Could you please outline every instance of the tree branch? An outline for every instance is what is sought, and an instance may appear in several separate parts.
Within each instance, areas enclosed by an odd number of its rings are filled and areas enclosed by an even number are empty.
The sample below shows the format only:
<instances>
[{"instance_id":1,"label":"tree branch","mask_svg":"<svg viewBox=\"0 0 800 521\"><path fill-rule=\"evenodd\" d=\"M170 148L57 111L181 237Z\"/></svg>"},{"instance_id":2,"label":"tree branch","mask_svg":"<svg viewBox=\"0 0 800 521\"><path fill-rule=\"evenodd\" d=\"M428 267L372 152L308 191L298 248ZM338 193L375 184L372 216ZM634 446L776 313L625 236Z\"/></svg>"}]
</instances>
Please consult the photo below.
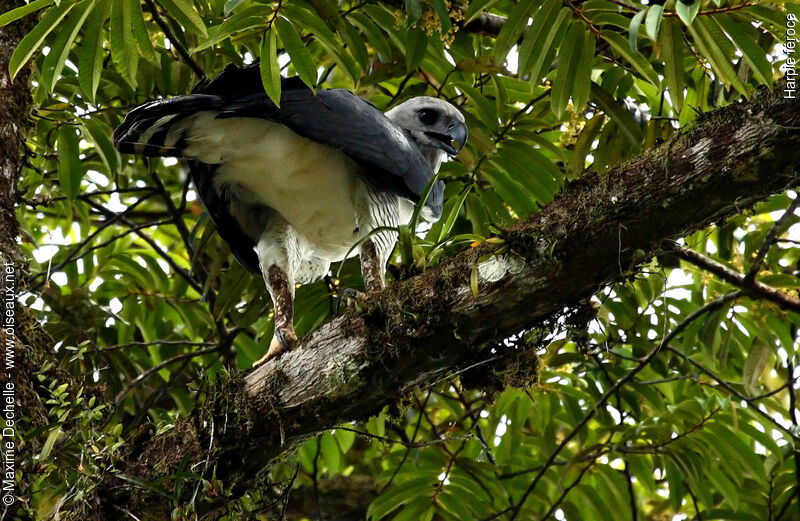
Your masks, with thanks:
<instances>
[{"instance_id":1,"label":"tree branch","mask_svg":"<svg viewBox=\"0 0 800 521\"><path fill-rule=\"evenodd\" d=\"M732 269L713 259L695 251L683 248L674 243L669 247L678 257L690 263L715 275L721 279L739 288L746 290L756 298L760 298L773 302L782 308L800 312L800 300L765 284L754 280ZM766 239L764 244L768 244Z\"/></svg>"},{"instance_id":2,"label":"tree branch","mask_svg":"<svg viewBox=\"0 0 800 521\"><path fill-rule=\"evenodd\" d=\"M752 283L759 271L771 247L782 233L784 233L791 223L791 219L794 215L796 210L800 204L800 196L795 198L778 221L776 221L770 229L754 259L750 269L744 278L744 283Z\"/></svg>"},{"instance_id":3,"label":"tree branch","mask_svg":"<svg viewBox=\"0 0 800 521\"><path fill-rule=\"evenodd\" d=\"M169 430L148 441L140 457L120 466L123 473L147 480L174 473L185 456L192 463L209 460L216 476L234 496L250 486L260 468L317 432L343 422L367 418L417 385L423 386L478 362L495 369L500 340L553 319L606 285L629 277L661 250L664 242L696 231L745 210L748 206L800 183L800 104L781 98L780 85L771 92L763 88L749 100L702 116L693 127L678 134L671 141L601 175L587 173L569 186L554 202L503 233L505 253L497 254L497 246L487 243L465 251L416 277L393 284L366 303L366 309L339 316L305 337L298 348L209 393L205 404ZM149 519L169 514L170 504L148 490L127 486L111 476L97 487L102 510L113 514L113 504L128 504ZM479 277L477 298L471 288L470 275L477 266ZM623 378L608 393L616 391Z\"/></svg>"}]
</instances>

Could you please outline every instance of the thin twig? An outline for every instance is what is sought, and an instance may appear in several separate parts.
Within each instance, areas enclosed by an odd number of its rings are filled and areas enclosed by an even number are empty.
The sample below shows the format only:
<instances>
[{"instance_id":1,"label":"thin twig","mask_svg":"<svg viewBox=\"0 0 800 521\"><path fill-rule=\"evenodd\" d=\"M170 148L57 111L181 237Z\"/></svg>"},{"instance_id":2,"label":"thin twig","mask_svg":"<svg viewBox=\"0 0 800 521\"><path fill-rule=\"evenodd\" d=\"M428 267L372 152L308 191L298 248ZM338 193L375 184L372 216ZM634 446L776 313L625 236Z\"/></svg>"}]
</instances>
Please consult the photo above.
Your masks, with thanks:
<instances>
[{"instance_id":1,"label":"thin twig","mask_svg":"<svg viewBox=\"0 0 800 521\"><path fill-rule=\"evenodd\" d=\"M347 427L340 426L335 428L337 430L342 430L355 433L355 434L380 441L384 443L401 445L410 448L423 448L453 441L461 441L473 439L473 436L457 436L439 439L426 442L420 442L414 443L402 440L398 440L394 439Z\"/></svg>"},{"instance_id":2,"label":"thin twig","mask_svg":"<svg viewBox=\"0 0 800 521\"><path fill-rule=\"evenodd\" d=\"M580 472L574 481L567 487L563 491L561 495L553 504L547 512L541 517L541 521L545 521L550 518L550 517L561 504L572 489L578 485L587 471L594 465L594 461L590 461Z\"/></svg>"},{"instance_id":3,"label":"thin twig","mask_svg":"<svg viewBox=\"0 0 800 521\"><path fill-rule=\"evenodd\" d=\"M743 290L734 292L724 295L706 304L689 315L681 322L655 347L630 371L605 392L595 405L562 441L551 454L544 466L537 474L525 492L517 505L504 510L484 521L494 519L507 512L513 512L508 521L515 521L522 507L546 471L560 453L591 419L600 408L639 372L644 369L661 350L696 319L730 301L740 298L744 294Z\"/></svg>"},{"instance_id":4,"label":"thin twig","mask_svg":"<svg viewBox=\"0 0 800 521\"><path fill-rule=\"evenodd\" d=\"M634 487L633 486L633 478L631 474L628 461L624 459L624 472L626 479L629 497L629 501L632 514L632 521L638 521L638 511Z\"/></svg>"},{"instance_id":5,"label":"thin twig","mask_svg":"<svg viewBox=\"0 0 800 521\"><path fill-rule=\"evenodd\" d=\"M702 521L702 517L699 506L698 507L697 499L691 487L688 483L684 482L688 492L693 502L695 508L697 521Z\"/></svg>"},{"instance_id":6,"label":"thin twig","mask_svg":"<svg viewBox=\"0 0 800 521\"><path fill-rule=\"evenodd\" d=\"M317 437L316 442L316 451L313 463L313 467L312 482L316 508L317 518L318 521L323 521L320 503L320 498L318 482L318 462L321 451L321 444L320 437Z\"/></svg>"},{"instance_id":7,"label":"thin twig","mask_svg":"<svg viewBox=\"0 0 800 521\"><path fill-rule=\"evenodd\" d=\"M125 189L118 189L102 190L80 193L75 196L76 199L83 199L100 195L109 195L126 193L149 192L153 192L154 191L153 187L146 186L144 187L136 187ZM47 207L52 202L62 200L66 200L67 196L57 196L53 197L37 196L30 200L20 197L19 200L34 208L41 206Z\"/></svg>"},{"instance_id":8,"label":"thin twig","mask_svg":"<svg viewBox=\"0 0 800 521\"><path fill-rule=\"evenodd\" d=\"M724 380L687 355L670 346L665 346L666 349L684 359L718 383L721 387L741 400L750 403L755 400L739 392ZM778 429L787 434L796 441L800 441L800 437L787 428L783 426L767 413L763 411L757 406L753 406L752 410Z\"/></svg>"},{"instance_id":9,"label":"thin twig","mask_svg":"<svg viewBox=\"0 0 800 521\"><path fill-rule=\"evenodd\" d=\"M189 52L184 48L182 43L175 36L169 27L158 12L158 8L153 0L144 0L147 6L152 15L154 20L168 39L171 45L178 53L182 59L193 71L201 81L207 80L207 76L203 70L191 56Z\"/></svg>"},{"instance_id":10,"label":"thin twig","mask_svg":"<svg viewBox=\"0 0 800 521\"><path fill-rule=\"evenodd\" d=\"M138 376L133 380L121 391L117 395L115 399L115 404L119 404L132 389L141 382L162 369L176 362L187 359L215 352L221 349L221 345L210 348L178 354L150 368Z\"/></svg>"},{"instance_id":11,"label":"thin twig","mask_svg":"<svg viewBox=\"0 0 800 521\"><path fill-rule=\"evenodd\" d=\"M795 432L799 432L798 425L798 419L796 405L796 392L793 385L789 385L788 388L790 417ZM795 469L795 481L796 479L795 494L799 506L800 504L800 452L793 450L793 457ZM795 368L793 363L789 362L787 365L788 374L791 381L794 377L794 372ZM795 201L800 200L800 197L796 197Z\"/></svg>"},{"instance_id":12,"label":"thin twig","mask_svg":"<svg viewBox=\"0 0 800 521\"><path fill-rule=\"evenodd\" d=\"M40 277L53 272L56 272L74 260L79 251L102 232L106 228L118 220L123 220L127 214L147 199L153 194L149 193L140 198L122 212L116 213L108 211L108 219L105 221L93 232L85 239L67 256L65 260L46 272L43 272L35 275L29 280L33 281ZM37 284L30 287L30 291L35 291L47 282L49 278L49 276ZM87 199L86 202L93 206L101 206Z\"/></svg>"},{"instance_id":13,"label":"thin twig","mask_svg":"<svg viewBox=\"0 0 800 521\"><path fill-rule=\"evenodd\" d=\"M198 347L203 346L213 346L217 344L210 342L197 342L182 340L158 340L156 341L148 342L140 341L113 345L99 349L100 352L105 352L122 349L130 347L147 347L157 345L174 345Z\"/></svg>"},{"instance_id":14,"label":"thin twig","mask_svg":"<svg viewBox=\"0 0 800 521\"><path fill-rule=\"evenodd\" d=\"M161 257L165 260L174 271L187 281L191 287L201 294L203 293L202 285L186 270L178 265L172 257L158 245L155 241L140 230L135 230L135 233L143 240ZM88 200L90 205L112 218L119 215L119 219L128 226L132 228L136 227L135 223L124 217L120 214L115 213L101 205Z\"/></svg>"},{"instance_id":15,"label":"thin twig","mask_svg":"<svg viewBox=\"0 0 800 521\"><path fill-rule=\"evenodd\" d=\"M762 266L768 252L777 239L788 227L793 216L800 203L800 195L798 195L790 204L781 217L772 225L755 257L751 266L744 278L746 284L752 283Z\"/></svg>"},{"instance_id":16,"label":"thin twig","mask_svg":"<svg viewBox=\"0 0 800 521\"><path fill-rule=\"evenodd\" d=\"M420 428L423 416L422 412L427 404L432 392L428 391L425 399L419 407L419 415L417 423L410 439L410 443L413 443ZM411 448L407 448L402 459L395 469L392 475L386 484L382 488L380 492L381 495L390 485L404 464L411 452ZM401 435L405 436L405 431L399 430Z\"/></svg>"},{"instance_id":17,"label":"thin twig","mask_svg":"<svg viewBox=\"0 0 800 521\"><path fill-rule=\"evenodd\" d=\"M193 255L193 250L189 239L190 233L182 217L182 214L175 205L171 199L171 195L166 188L160 177L155 170L151 170L150 174L158 190L162 196L169 213L172 217L173 221L181 236L187 251L190 257Z\"/></svg>"},{"instance_id":18,"label":"thin twig","mask_svg":"<svg viewBox=\"0 0 800 521\"><path fill-rule=\"evenodd\" d=\"M744 275L698 252L685 248L674 243L668 248L682 259L719 277L723 280L745 291L749 294L772 302L785 309L789 309L800 312L800 300L758 281L746 281Z\"/></svg>"},{"instance_id":19,"label":"thin twig","mask_svg":"<svg viewBox=\"0 0 800 521\"><path fill-rule=\"evenodd\" d=\"M289 502L289 498L292 488L299 473L300 464L296 464L293 474L289 482L285 488L281 495L284 500L281 511L281 521L285 519L285 515L287 507Z\"/></svg>"}]
</instances>

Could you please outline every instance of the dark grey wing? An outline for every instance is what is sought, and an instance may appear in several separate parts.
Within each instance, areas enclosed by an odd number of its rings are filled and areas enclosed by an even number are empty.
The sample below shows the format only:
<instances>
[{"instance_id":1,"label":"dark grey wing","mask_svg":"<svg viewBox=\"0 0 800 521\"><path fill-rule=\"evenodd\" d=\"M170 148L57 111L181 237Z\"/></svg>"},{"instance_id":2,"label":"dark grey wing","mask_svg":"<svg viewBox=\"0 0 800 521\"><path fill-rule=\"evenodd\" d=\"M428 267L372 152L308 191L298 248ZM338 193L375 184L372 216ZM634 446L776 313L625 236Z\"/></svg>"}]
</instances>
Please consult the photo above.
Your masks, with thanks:
<instances>
[{"instance_id":1,"label":"dark grey wing","mask_svg":"<svg viewBox=\"0 0 800 521\"><path fill-rule=\"evenodd\" d=\"M316 95L297 78L282 79L281 107L277 107L264 93L257 64L241 67L230 64L213 80L201 83L188 95L146 103L131 111L113 134L114 145L122 152L145 155L182 157L189 137L170 132L181 128L180 121L203 111L219 112L217 118L248 117L268 119L285 125L300 135L342 151L364 167L375 183L417 203L434 173L411 138L370 103L345 90L320 90ZM186 158L200 198L223 239L229 243L234 254L241 264L254 273L260 272L252 238L245 233L230 212L230 200L214 188L213 179L216 166ZM434 217L441 216L444 183L439 180L426 201Z\"/></svg>"},{"instance_id":2,"label":"dark grey wing","mask_svg":"<svg viewBox=\"0 0 800 521\"><path fill-rule=\"evenodd\" d=\"M201 201L221 237L226 241L235 257L241 265L254 274L261 275L258 257L255 251L255 241L243 231L236 219L229 213L230 201L213 187L213 179L217 165L211 165L193 160L188 160L187 164L198 194Z\"/></svg>"},{"instance_id":3,"label":"dark grey wing","mask_svg":"<svg viewBox=\"0 0 800 521\"><path fill-rule=\"evenodd\" d=\"M194 91L199 94L220 96L225 99L218 118L257 117L280 122L298 134L341 151L363 166L376 184L417 203L434 175L431 167L407 132L387 118L382 112L369 102L344 89L320 90L316 94L296 78L282 80L281 107L276 107L263 91L257 64L242 68L230 65L214 80ZM437 219L441 214L444 182L438 181L425 203Z\"/></svg>"}]
</instances>

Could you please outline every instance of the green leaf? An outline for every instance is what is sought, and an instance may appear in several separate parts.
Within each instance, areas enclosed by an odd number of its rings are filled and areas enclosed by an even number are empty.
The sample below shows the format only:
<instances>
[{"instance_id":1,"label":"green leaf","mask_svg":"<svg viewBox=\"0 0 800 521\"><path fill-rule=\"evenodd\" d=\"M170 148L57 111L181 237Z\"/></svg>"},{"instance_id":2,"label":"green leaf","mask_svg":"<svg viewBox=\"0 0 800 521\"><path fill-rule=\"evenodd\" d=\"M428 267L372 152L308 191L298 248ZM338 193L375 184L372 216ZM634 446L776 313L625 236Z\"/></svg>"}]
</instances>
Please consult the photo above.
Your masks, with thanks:
<instances>
[{"instance_id":1,"label":"green leaf","mask_svg":"<svg viewBox=\"0 0 800 521\"><path fill-rule=\"evenodd\" d=\"M547 56L551 53L551 48L557 43L556 38L564 22L569 17L570 9L561 7L561 2L557 0L546 0L535 18L520 47L519 54L518 74L521 78L526 72L530 73L530 82L536 84L543 74L545 66L549 67L549 63L545 64Z\"/></svg>"},{"instance_id":2,"label":"green leaf","mask_svg":"<svg viewBox=\"0 0 800 521\"><path fill-rule=\"evenodd\" d=\"M369 42L378 54L381 61L386 61L390 59L392 55L392 50L390 44L381 31L369 18L362 13L358 12L353 12L350 16L352 23L358 27L366 37Z\"/></svg>"},{"instance_id":3,"label":"green leaf","mask_svg":"<svg viewBox=\"0 0 800 521\"><path fill-rule=\"evenodd\" d=\"M30 59L42 44L47 36L69 12L76 4L65 0L59 4L50 8L44 15L36 26L20 41L9 60L9 73L12 80L14 79L21 69Z\"/></svg>"},{"instance_id":4,"label":"green leaf","mask_svg":"<svg viewBox=\"0 0 800 521\"><path fill-rule=\"evenodd\" d=\"M583 499L583 504L587 511L597 515L597 519L613 519L618 515L618 512L614 512L608 507L603 494L589 487L584 486L576 489L578 493Z\"/></svg>"},{"instance_id":5,"label":"green leaf","mask_svg":"<svg viewBox=\"0 0 800 521\"><path fill-rule=\"evenodd\" d=\"M477 298L479 294L478 263L475 263L472 268L470 274L470 287L474 298Z\"/></svg>"},{"instance_id":6,"label":"green leaf","mask_svg":"<svg viewBox=\"0 0 800 521\"><path fill-rule=\"evenodd\" d=\"M592 69L592 65L595 55L596 38L590 30L584 30L583 35L584 41L581 54L575 71L572 89L572 97L574 108L579 111L583 110L589 98L590 92Z\"/></svg>"},{"instance_id":7,"label":"green leaf","mask_svg":"<svg viewBox=\"0 0 800 521\"><path fill-rule=\"evenodd\" d=\"M730 426L724 425L717 421L709 423L706 432L709 436L715 440L715 446L721 452L725 452L730 456L726 463L733 468L736 474L741 475L744 469L749 470L752 477L759 479L764 479L764 469L762 461L749 444L744 442L738 434L732 430ZM733 460L738 461L740 465L734 465Z\"/></svg>"},{"instance_id":8,"label":"green leaf","mask_svg":"<svg viewBox=\"0 0 800 521\"><path fill-rule=\"evenodd\" d=\"M79 191L82 178L82 167L79 155L79 139L74 126L63 124L58 128L57 147L59 158L57 170L59 180L62 191L69 201L74 201Z\"/></svg>"},{"instance_id":9,"label":"green leaf","mask_svg":"<svg viewBox=\"0 0 800 521\"><path fill-rule=\"evenodd\" d=\"M426 496L418 496L406 505L393 519L393 521L429 521L433 518L434 508L431 499Z\"/></svg>"},{"instance_id":10,"label":"green leaf","mask_svg":"<svg viewBox=\"0 0 800 521\"><path fill-rule=\"evenodd\" d=\"M579 22L573 22L569 29L559 52L558 68L551 88L550 103L551 109L558 119L563 119L564 111L569 100L574 76L577 70L579 58L582 53L584 38L583 29Z\"/></svg>"},{"instance_id":11,"label":"green leaf","mask_svg":"<svg viewBox=\"0 0 800 521\"><path fill-rule=\"evenodd\" d=\"M626 31L630 28L630 19L616 12L600 11L589 11L587 14L587 18L595 27L613 26Z\"/></svg>"},{"instance_id":12,"label":"green leaf","mask_svg":"<svg viewBox=\"0 0 800 521\"><path fill-rule=\"evenodd\" d=\"M265 27L269 18L269 9L264 4L256 4L248 7L237 12L218 25L208 29L209 37L190 50L194 53L206 49L220 42L234 33L254 28L261 28Z\"/></svg>"},{"instance_id":13,"label":"green leaf","mask_svg":"<svg viewBox=\"0 0 800 521\"><path fill-rule=\"evenodd\" d=\"M670 457L670 461L665 463L664 467L669 490L669 497L671 505L674 511L680 511L683 497L685 493L684 481L679 470L677 465L671 462L675 461L674 457ZM668 457L671 455L667 454Z\"/></svg>"},{"instance_id":14,"label":"green leaf","mask_svg":"<svg viewBox=\"0 0 800 521\"><path fill-rule=\"evenodd\" d=\"M59 78L75 39L83 24L95 5L95 1L85 0L78 3L67 18L61 23L55 37L50 45L50 51L43 62L42 71L42 83L48 91L52 92Z\"/></svg>"},{"instance_id":15,"label":"green leaf","mask_svg":"<svg viewBox=\"0 0 800 521\"><path fill-rule=\"evenodd\" d=\"M643 9L636 14L631 20L629 27L629 47L631 51L635 53L638 52L638 35L641 23L644 17L648 10L647 9Z\"/></svg>"},{"instance_id":16,"label":"green leaf","mask_svg":"<svg viewBox=\"0 0 800 521\"><path fill-rule=\"evenodd\" d=\"M466 7L466 10L464 16L464 25L468 24L481 15L485 11L499 0L475 0L469 2Z\"/></svg>"},{"instance_id":17,"label":"green leaf","mask_svg":"<svg viewBox=\"0 0 800 521\"><path fill-rule=\"evenodd\" d=\"M501 121L505 121L505 109L508 103L508 93L504 82L505 78L498 75L493 75L491 78L492 84L495 90L495 111Z\"/></svg>"},{"instance_id":18,"label":"green leaf","mask_svg":"<svg viewBox=\"0 0 800 521\"><path fill-rule=\"evenodd\" d=\"M423 31L417 27L411 27L408 32L406 42L406 68L407 72L415 71L418 68L424 57L428 42L428 38L424 31Z\"/></svg>"},{"instance_id":19,"label":"green leaf","mask_svg":"<svg viewBox=\"0 0 800 521\"><path fill-rule=\"evenodd\" d=\"M772 86L772 67L766 57L764 50L745 32L745 28L726 14L723 13L712 18L727 34L736 46L742 53L745 59L750 65L754 75L760 83Z\"/></svg>"},{"instance_id":20,"label":"green leaf","mask_svg":"<svg viewBox=\"0 0 800 521\"><path fill-rule=\"evenodd\" d=\"M375 521L379 521L398 508L402 505L409 503L414 500L419 496L433 491L433 486L436 480L428 476L424 476L395 486L382 494L369 505L367 512L367 519Z\"/></svg>"},{"instance_id":21,"label":"green leaf","mask_svg":"<svg viewBox=\"0 0 800 521\"><path fill-rule=\"evenodd\" d=\"M695 0L690 4L686 4L679 0L677 0L675 8L676 12L681 21L687 26L691 26L694 19L699 11L701 3L701 0Z\"/></svg>"},{"instance_id":22,"label":"green leaf","mask_svg":"<svg viewBox=\"0 0 800 521\"><path fill-rule=\"evenodd\" d=\"M39 454L38 459L41 462L47 461L48 458L51 453L55 443L62 431L62 427L61 424L57 424L49 433L45 441Z\"/></svg>"},{"instance_id":23,"label":"green leaf","mask_svg":"<svg viewBox=\"0 0 800 521\"><path fill-rule=\"evenodd\" d=\"M538 200L543 203L549 202L553 196L561 187L560 181L565 176L557 166L539 150L522 141L512 140L507 140L503 145L501 151L506 155L533 170L535 177L535 183L543 194L541 197L537 194Z\"/></svg>"},{"instance_id":24,"label":"green leaf","mask_svg":"<svg viewBox=\"0 0 800 521\"><path fill-rule=\"evenodd\" d=\"M104 52L103 45L105 30L103 26L109 15L111 0L98 0L97 4L91 12L87 21L81 44L77 52L79 72L78 76L79 84L84 95L91 103L95 103L95 97L102 73Z\"/></svg>"},{"instance_id":25,"label":"green leaf","mask_svg":"<svg viewBox=\"0 0 800 521\"><path fill-rule=\"evenodd\" d=\"M224 5L223 9L223 13L226 17L234 10L235 10L238 5L246 0L227 0Z\"/></svg>"},{"instance_id":26,"label":"green leaf","mask_svg":"<svg viewBox=\"0 0 800 521\"><path fill-rule=\"evenodd\" d=\"M325 432L320 436L319 440L322 457L329 472L335 473L341 469L342 458L340 449L333 435L329 432Z\"/></svg>"},{"instance_id":27,"label":"green leaf","mask_svg":"<svg viewBox=\"0 0 800 521\"><path fill-rule=\"evenodd\" d=\"M471 103L471 106L477 111L482 123L491 129L498 125L498 116L495 112L495 107L493 103L473 87L465 83L459 82L454 82L453 85L464 93Z\"/></svg>"},{"instance_id":28,"label":"green leaf","mask_svg":"<svg viewBox=\"0 0 800 521\"><path fill-rule=\"evenodd\" d=\"M281 91L281 83L280 68L277 59L277 31L269 31L262 40L260 56L260 72L263 85L266 92L270 99L278 106L280 105Z\"/></svg>"},{"instance_id":29,"label":"green leaf","mask_svg":"<svg viewBox=\"0 0 800 521\"><path fill-rule=\"evenodd\" d=\"M452 516L451 519L460 521L465 520L474 519L476 516L466 507L464 499L460 492L455 493L450 487L446 487L443 492L437 496L437 501L442 508L449 514Z\"/></svg>"},{"instance_id":30,"label":"green leaf","mask_svg":"<svg viewBox=\"0 0 800 521\"><path fill-rule=\"evenodd\" d=\"M48 6L54 2L54 0L34 0L34 1L11 10L0 16L0 28L27 15Z\"/></svg>"},{"instance_id":31,"label":"green leaf","mask_svg":"<svg viewBox=\"0 0 800 521\"><path fill-rule=\"evenodd\" d=\"M363 11L385 34L387 38L391 41L393 45L399 49L405 49L405 43L401 35L402 31L398 26L394 13L385 7L377 4L368 4L364 6Z\"/></svg>"},{"instance_id":32,"label":"green leaf","mask_svg":"<svg viewBox=\"0 0 800 521\"><path fill-rule=\"evenodd\" d=\"M766 285L777 288L783 288L791 290L800 287L800 278L789 274L771 274L759 277L759 281ZM775 334L779 335L784 332L788 332L788 327L779 331L775 330ZM785 345L791 345L791 342L784 342ZM771 317L768 317L768 322Z\"/></svg>"},{"instance_id":33,"label":"green leaf","mask_svg":"<svg viewBox=\"0 0 800 521\"><path fill-rule=\"evenodd\" d=\"M440 33L445 34L450 30L451 24L450 18L447 6L444 0L428 0L428 2L433 8L439 18L441 25Z\"/></svg>"},{"instance_id":34,"label":"green leaf","mask_svg":"<svg viewBox=\"0 0 800 521\"><path fill-rule=\"evenodd\" d=\"M460 194L456 204L454 205L443 224L439 234L438 241L444 240L449 234L453 227L462 207L468 195L470 194L471 190L465 187Z\"/></svg>"},{"instance_id":35,"label":"green leaf","mask_svg":"<svg viewBox=\"0 0 800 521\"><path fill-rule=\"evenodd\" d=\"M760 25L762 29L771 32L777 41L785 42L786 32L787 13L785 14L774 8L752 4L737 14L737 17L742 17L746 18L750 21ZM787 11L791 10L792 4L786 4ZM793 14L797 17L797 12Z\"/></svg>"},{"instance_id":36,"label":"green leaf","mask_svg":"<svg viewBox=\"0 0 800 521\"><path fill-rule=\"evenodd\" d=\"M112 130L98 120L90 118L83 120L83 127L86 131L85 135L92 141L98 154L107 168L107 173L111 176L115 176L118 172L121 160L119 153L113 145L110 138Z\"/></svg>"},{"instance_id":37,"label":"green leaf","mask_svg":"<svg viewBox=\"0 0 800 521\"><path fill-rule=\"evenodd\" d=\"M208 36L206 27L202 19L189 0L156 0L160 5L186 29L196 34L204 37Z\"/></svg>"},{"instance_id":38,"label":"green leaf","mask_svg":"<svg viewBox=\"0 0 800 521\"><path fill-rule=\"evenodd\" d=\"M625 135L633 145L637 144L641 141L642 135L642 130L633 118L626 106L619 102L598 85L592 82L591 89L591 97L603 111L607 115L613 119L620 127Z\"/></svg>"},{"instance_id":39,"label":"green leaf","mask_svg":"<svg viewBox=\"0 0 800 521\"><path fill-rule=\"evenodd\" d=\"M364 71L369 68L369 58L365 43L363 38L354 27L345 20L339 13L336 2L332 0L309 0L308 4L301 0L295 0L301 2L308 11L313 13L329 27L334 28L341 38L350 54L356 61L352 64L358 63Z\"/></svg>"},{"instance_id":40,"label":"green leaf","mask_svg":"<svg viewBox=\"0 0 800 521\"><path fill-rule=\"evenodd\" d=\"M148 32L141 7L141 3L137 0L131 7L132 30L144 57L153 63L157 63L158 59L153 48L153 45Z\"/></svg>"},{"instance_id":41,"label":"green leaf","mask_svg":"<svg viewBox=\"0 0 800 521\"><path fill-rule=\"evenodd\" d=\"M340 429L335 429L334 435L342 452L342 453L346 454L352 446L355 441L356 434L350 430Z\"/></svg>"},{"instance_id":42,"label":"green leaf","mask_svg":"<svg viewBox=\"0 0 800 521\"><path fill-rule=\"evenodd\" d=\"M660 27L662 22L664 5L662 4L656 4L650 6L647 11L647 14L645 24L646 33L651 40L657 41Z\"/></svg>"},{"instance_id":43,"label":"green leaf","mask_svg":"<svg viewBox=\"0 0 800 521\"><path fill-rule=\"evenodd\" d=\"M135 38L132 31L132 14L134 9L138 9L137 0L117 0L112 2L110 20L110 38L111 56L119 71L132 87L136 87L137 81L138 61L139 57Z\"/></svg>"},{"instance_id":44,"label":"green leaf","mask_svg":"<svg viewBox=\"0 0 800 521\"><path fill-rule=\"evenodd\" d=\"M716 488L720 491L727 502L732 506L734 510L738 510L739 503L739 499L742 495L740 489L721 471L713 464L706 466L706 472Z\"/></svg>"},{"instance_id":45,"label":"green leaf","mask_svg":"<svg viewBox=\"0 0 800 521\"><path fill-rule=\"evenodd\" d=\"M567 178L571 180L575 179L580 176L584 169L586 164L586 158L591 149L591 146L602 126L605 116L601 114L595 114L592 118L587 121L576 142L572 151L572 155L567 165Z\"/></svg>"},{"instance_id":46,"label":"green leaf","mask_svg":"<svg viewBox=\"0 0 800 521\"><path fill-rule=\"evenodd\" d=\"M655 86L658 86L660 82L658 76L649 62L641 53L632 53L628 46L628 42L619 34L607 31L601 31L600 36L606 40L616 52L622 56L643 78Z\"/></svg>"},{"instance_id":47,"label":"green leaf","mask_svg":"<svg viewBox=\"0 0 800 521\"><path fill-rule=\"evenodd\" d=\"M314 88L317 80L317 70L310 52L303 43L299 35L291 22L282 16L278 16L275 20L274 25L283 46L290 57L293 67L304 83L310 87Z\"/></svg>"},{"instance_id":48,"label":"green leaf","mask_svg":"<svg viewBox=\"0 0 800 521\"><path fill-rule=\"evenodd\" d=\"M536 2L528 1L518 2L509 15L495 41L494 50L495 65L501 65L503 64L510 49L515 45L525 29L531 13L536 6Z\"/></svg>"},{"instance_id":49,"label":"green leaf","mask_svg":"<svg viewBox=\"0 0 800 521\"><path fill-rule=\"evenodd\" d=\"M341 66L347 71L356 84L360 79L360 72L353 59L336 39L336 36L320 18L315 12L299 7L299 3L291 3L281 6L288 19L312 33L316 39L334 59Z\"/></svg>"},{"instance_id":50,"label":"green leaf","mask_svg":"<svg viewBox=\"0 0 800 521\"><path fill-rule=\"evenodd\" d=\"M681 24L677 21L673 20L667 20L661 32L661 45L663 56L665 63L665 77L671 100L677 114L681 112L684 100L684 92L683 45Z\"/></svg>"},{"instance_id":51,"label":"green leaf","mask_svg":"<svg viewBox=\"0 0 800 521\"><path fill-rule=\"evenodd\" d=\"M363 37L355 27L342 18L339 18L338 30L340 35L346 44L351 54L363 70L368 70L370 67L369 55Z\"/></svg>"},{"instance_id":52,"label":"green leaf","mask_svg":"<svg viewBox=\"0 0 800 521\"><path fill-rule=\"evenodd\" d=\"M719 39L715 38L707 24L712 23L702 18L699 22L688 27L688 29L695 43L699 48L702 55L708 59L716 75L727 86L732 86L742 94L746 95L748 91L746 87L739 78L730 61L730 56L721 49L718 43ZM716 32L720 30L715 26L713 26Z\"/></svg>"},{"instance_id":53,"label":"green leaf","mask_svg":"<svg viewBox=\"0 0 800 521\"><path fill-rule=\"evenodd\" d=\"M221 320L226 312L233 308L240 301L245 290L250 281L245 272L241 271L234 271L223 275L220 285L215 304L215 320Z\"/></svg>"},{"instance_id":54,"label":"green leaf","mask_svg":"<svg viewBox=\"0 0 800 521\"><path fill-rule=\"evenodd\" d=\"M750 348L746 359L742 369L742 374L745 390L752 395L757 394L757 385L762 373L766 366L771 352L769 345L763 340L756 338Z\"/></svg>"},{"instance_id":55,"label":"green leaf","mask_svg":"<svg viewBox=\"0 0 800 521\"><path fill-rule=\"evenodd\" d=\"M520 173L517 169L515 164L511 164L508 158L501 156L496 156L488 161L488 166L481 171L482 176L486 177L494 189L509 206L520 216L524 216L536 211L538 207L531 192L522 184L516 180Z\"/></svg>"},{"instance_id":56,"label":"green leaf","mask_svg":"<svg viewBox=\"0 0 800 521\"><path fill-rule=\"evenodd\" d=\"M153 492L166 498L171 501L173 497L162 487L158 486L160 482L156 481L151 482L132 475L128 475L123 473L118 473L114 475L120 479L126 481Z\"/></svg>"},{"instance_id":57,"label":"green leaf","mask_svg":"<svg viewBox=\"0 0 800 521\"><path fill-rule=\"evenodd\" d=\"M420 0L404 0L404 2L409 24L412 24L418 20L422 14L422 8Z\"/></svg>"}]
</instances>

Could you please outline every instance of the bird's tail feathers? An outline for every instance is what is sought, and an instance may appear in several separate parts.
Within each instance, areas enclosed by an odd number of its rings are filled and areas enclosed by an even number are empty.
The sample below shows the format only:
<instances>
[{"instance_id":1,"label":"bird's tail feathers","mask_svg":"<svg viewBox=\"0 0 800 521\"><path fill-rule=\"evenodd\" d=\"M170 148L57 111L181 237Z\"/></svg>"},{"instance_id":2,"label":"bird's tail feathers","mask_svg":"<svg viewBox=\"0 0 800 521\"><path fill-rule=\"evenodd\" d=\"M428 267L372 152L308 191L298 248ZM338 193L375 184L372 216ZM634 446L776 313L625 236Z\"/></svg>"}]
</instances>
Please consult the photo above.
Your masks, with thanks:
<instances>
[{"instance_id":1,"label":"bird's tail feathers","mask_svg":"<svg viewBox=\"0 0 800 521\"><path fill-rule=\"evenodd\" d=\"M121 153L131 153L154 157L182 157L186 144L186 125L180 125L185 119L203 111L220 110L223 101L217 96L200 94L192 94L174 98L157 100L142 105L136 108L127 115L124 121L113 133L113 143Z\"/></svg>"}]
</instances>

